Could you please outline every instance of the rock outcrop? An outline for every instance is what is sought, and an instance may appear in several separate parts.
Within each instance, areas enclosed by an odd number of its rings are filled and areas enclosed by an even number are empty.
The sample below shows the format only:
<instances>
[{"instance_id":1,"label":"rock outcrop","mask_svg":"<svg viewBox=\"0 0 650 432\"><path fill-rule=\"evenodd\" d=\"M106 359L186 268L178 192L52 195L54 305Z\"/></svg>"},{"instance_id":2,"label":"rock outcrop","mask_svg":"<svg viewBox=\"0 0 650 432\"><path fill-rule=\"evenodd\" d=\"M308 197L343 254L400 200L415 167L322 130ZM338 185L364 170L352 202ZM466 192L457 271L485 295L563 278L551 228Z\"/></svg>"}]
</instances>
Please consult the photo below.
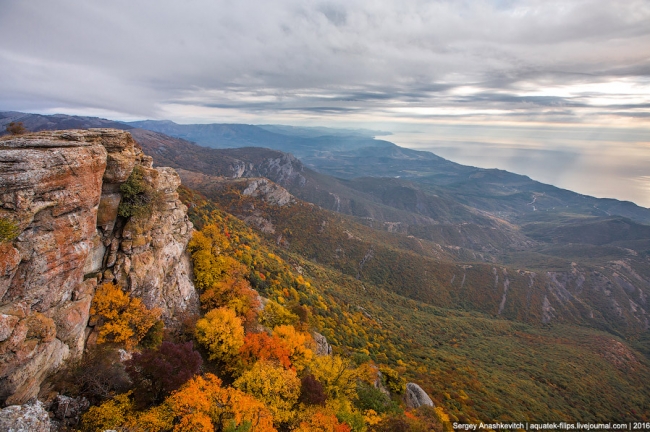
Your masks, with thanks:
<instances>
[{"instance_id":1,"label":"rock outcrop","mask_svg":"<svg viewBox=\"0 0 650 432\"><path fill-rule=\"evenodd\" d=\"M84 397L80 397L74 398L63 395L57 395L53 403L52 411L56 420L58 420L63 426L74 426L78 424L82 415L90 406L89 401Z\"/></svg>"},{"instance_id":2,"label":"rock outcrop","mask_svg":"<svg viewBox=\"0 0 650 432\"><path fill-rule=\"evenodd\" d=\"M40 400L34 403L19 405L13 405L0 410L0 430L4 431L19 432L50 432L53 428L48 414Z\"/></svg>"},{"instance_id":3,"label":"rock outcrop","mask_svg":"<svg viewBox=\"0 0 650 432\"><path fill-rule=\"evenodd\" d=\"M42 381L67 359L81 356L90 330L87 326L92 299L98 282L115 281L125 289L142 298L148 307L161 307L167 324L173 324L172 315L179 310L196 309L198 302L190 277L190 263L185 251L192 227L175 191L180 183L178 175L170 168L153 169L150 157L144 155L127 132L109 129L44 132L0 139L0 218L16 224L20 233L14 240L0 244L0 404L22 404L37 395ZM149 218L119 218L118 209L121 199L120 187L129 177L136 166L140 167L144 178L156 195L157 203Z\"/></svg>"},{"instance_id":4,"label":"rock outcrop","mask_svg":"<svg viewBox=\"0 0 650 432\"><path fill-rule=\"evenodd\" d=\"M313 334L314 341L316 342L316 355L332 355L332 347L328 342L325 336L315 331Z\"/></svg>"},{"instance_id":5,"label":"rock outcrop","mask_svg":"<svg viewBox=\"0 0 650 432\"><path fill-rule=\"evenodd\" d=\"M407 407L412 408L417 408L424 405L434 406L433 402L426 392L418 385L414 383L407 383L406 387L405 400Z\"/></svg>"}]
</instances>

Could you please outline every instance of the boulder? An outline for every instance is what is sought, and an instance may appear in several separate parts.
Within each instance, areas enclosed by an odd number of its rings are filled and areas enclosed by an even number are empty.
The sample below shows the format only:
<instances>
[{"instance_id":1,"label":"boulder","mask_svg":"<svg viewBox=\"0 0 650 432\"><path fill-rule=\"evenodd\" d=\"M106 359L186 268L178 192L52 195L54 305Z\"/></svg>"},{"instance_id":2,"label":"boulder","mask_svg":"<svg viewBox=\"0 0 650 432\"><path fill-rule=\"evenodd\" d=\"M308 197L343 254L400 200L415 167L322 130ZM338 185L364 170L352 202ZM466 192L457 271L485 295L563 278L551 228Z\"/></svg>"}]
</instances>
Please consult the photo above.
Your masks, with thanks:
<instances>
[{"instance_id":1,"label":"boulder","mask_svg":"<svg viewBox=\"0 0 650 432\"><path fill-rule=\"evenodd\" d=\"M81 416L90 406L89 400L84 397L78 397L74 398L63 395L57 395L53 403L52 411L53 411L55 418L63 422L64 424L69 426L78 424Z\"/></svg>"},{"instance_id":2,"label":"boulder","mask_svg":"<svg viewBox=\"0 0 650 432\"><path fill-rule=\"evenodd\" d=\"M313 332L313 337L316 343L316 355L332 355L332 347L327 341L326 337L319 333Z\"/></svg>"},{"instance_id":3,"label":"boulder","mask_svg":"<svg viewBox=\"0 0 650 432\"><path fill-rule=\"evenodd\" d=\"M407 407L412 408L417 408L424 405L434 406L433 402L426 392L418 385L414 383L407 383L405 396L406 402Z\"/></svg>"},{"instance_id":4,"label":"boulder","mask_svg":"<svg viewBox=\"0 0 650 432\"><path fill-rule=\"evenodd\" d=\"M48 413L40 401L22 405L13 405L0 410L0 431L23 432L50 432L52 427Z\"/></svg>"}]
</instances>

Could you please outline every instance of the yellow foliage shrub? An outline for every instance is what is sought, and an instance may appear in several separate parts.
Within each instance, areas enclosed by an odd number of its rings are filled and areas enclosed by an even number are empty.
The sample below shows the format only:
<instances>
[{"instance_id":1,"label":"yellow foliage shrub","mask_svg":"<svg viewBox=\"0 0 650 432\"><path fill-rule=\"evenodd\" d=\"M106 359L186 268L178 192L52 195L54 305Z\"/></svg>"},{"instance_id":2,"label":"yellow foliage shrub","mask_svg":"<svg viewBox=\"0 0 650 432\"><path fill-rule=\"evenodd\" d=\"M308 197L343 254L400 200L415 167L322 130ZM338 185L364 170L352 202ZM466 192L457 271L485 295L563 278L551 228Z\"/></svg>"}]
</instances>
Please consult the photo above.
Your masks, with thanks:
<instances>
[{"instance_id":1,"label":"yellow foliage shrub","mask_svg":"<svg viewBox=\"0 0 650 432\"><path fill-rule=\"evenodd\" d=\"M334 399L345 398L350 399L354 397L356 393L356 383L358 375L357 371L352 369L349 361L337 355L331 356L317 356L311 363L309 367L311 372L324 387L329 398Z\"/></svg>"},{"instance_id":2,"label":"yellow foliage shrub","mask_svg":"<svg viewBox=\"0 0 650 432\"><path fill-rule=\"evenodd\" d=\"M232 309L223 307L209 311L203 318L197 321L195 330L195 334L198 342L209 350L209 360L217 360L228 364L233 362L238 354L239 350L244 343L244 330L241 320Z\"/></svg>"},{"instance_id":3,"label":"yellow foliage shrub","mask_svg":"<svg viewBox=\"0 0 650 432\"><path fill-rule=\"evenodd\" d=\"M122 426L126 421L128 416L132 414L133 406L130 399L131 391L114 397L98 406L91 407L82 417L81 426L81 430L85 432L92 432L116 429Z\"/></svg>"},{"instance_id":4,"label":"yellow foliage shrub","mask_svg":"<svg viewBox=\"0 0 650 432\"><path fill-rule=\"evenodd\" d=\"M286 308L273 300L269 300L265 305L263 311L260 313L259 320L261 324L270 328L274 328L281 325L293 325L299 322L299 317L291 312Z\"/></svg>"},{"instance_id":5,"label":"yellow foliage shrub","mask_svg":"<svg viewBox=\"0 0 650 432\"><path fill-rule=\"evenodd\" d=\"M254 365L252 369L243 373L233 384L236 388L246 393L251 395L266 405L272 413L276 424L288 422L293 419L296 413L294 409L297 403L300 393L301 383L294 370L287 370L280 366L270 362L264 361L259 361Z\"/></svg>"},{"instance_id":6,"label":"yellow foliage shrub","mask_svg":"<svg viewBox=\"0 0 650 432\"><path fill-rule=\"evenodd\" d=\"M111 283L101 285L98 289L92 303L90 313L101 317L103 322L99 328L98 343L112 342L117 343L124 343L129 350L139 343L149 330L159 319L161 312L158 308L150 310L146 308L140 299L132 297L123 292L121 288Z\"/></svg>"}]
</instances>

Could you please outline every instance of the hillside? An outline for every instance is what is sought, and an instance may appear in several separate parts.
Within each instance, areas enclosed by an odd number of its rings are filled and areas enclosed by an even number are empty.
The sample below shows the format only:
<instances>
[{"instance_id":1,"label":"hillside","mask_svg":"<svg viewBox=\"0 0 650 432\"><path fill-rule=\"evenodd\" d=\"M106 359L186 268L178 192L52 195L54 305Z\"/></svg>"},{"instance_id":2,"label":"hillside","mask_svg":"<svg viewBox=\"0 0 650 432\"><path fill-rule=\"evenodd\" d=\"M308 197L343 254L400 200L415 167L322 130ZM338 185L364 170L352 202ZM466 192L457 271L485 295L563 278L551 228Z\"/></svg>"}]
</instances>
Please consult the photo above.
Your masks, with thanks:
<instances>
[{"instance_id":1,"label":"hillside","mask_svg":"<svg viewBox=\"0 0 650 432\"><path fill-rule=\"evenodd\" d=\"M97 236L89 247L74 247L75 253L92 253L95 271L84 274L88 281L113 282L160 316L167 330L154 337L177 345L193 339L204 364L202 379L220 379L213 391L221 397L240 397L243 388L270 410L268 426L283 431L323 418L352 430L393 430L398 421L426 430L448 428L448 421L576 420L589 421L648 419L650 398L645 382L650 378L650 321L647 299L650 294L650 227L640 222L647 210L635 207L624 215L603 215L583 203L542 211L537 205L559 204L567 198L552 188L523 205L529 178L481 169L478 176L442 185L411 178L377 177L336 178L311 169L296 157L276 150L256 148L212 149L144 129L131 129L135 144L126 159L108 139L106 143L113 169L135 154L145 186L127 170L94 189L101 203L82 211L97 212ZM190 313L190 297L174 295L187 312L161 295L162 285L188 277L186 269L172 277L156 265L172 251L181 255L190 231L179 228L161 233L155 220L137 214L139 206L165 198L156 211L171 211L176 221L185 218L184 206L176 203L178 179L170 168L151 169L152 163L176 168L183 185L178 191L197 230L188 246L201 313ZM83 422L119 407L125 425L135 421L160 421L160 431L183 419L162 415L180 401L163 392L143 405L136 396L121 396L116 388L104 396L73 386L67 374L47 383L76 397L89 397L95 405ZM303 418L298 393L307 391L302 381L311 370L319 383L327 383L327 363L340 359L357 384L344 390L328 386L326 408L311 407ZM281 382L301 387L286 394L292 408L241 381L258 373L282 375ZM375 406L365 399L364 375L371 366L379 368L392 397ZM405 408L404 379L419 384L441 410L431 411ZM270 369L238 355L238 349L224 351L208 339L226 334L249 347L243 357L272 355L278 363ZM53 148L95 146L96 132L60 132ZM28 340L36 338L43 361L47 347L57 345L46 330L34 330L41 321L33 317L26 321ZM87 317L95 345L111 310L100 316L96 305ZM32 316L40 317L50 304L58 304L51 314L58 321L68 306L44 294L49 303L37 302ZM135 352L154 352L143 332L136 341L114 339ZM129 193L129 210L108 222L106 205L115 210L124 193ZM329 360L308 360L304 355L330 343L334 354ZM233 329L212 334L205 320L221 320ZM9 290L2 301L21 302L18 284ZM204 385L194 379L184 383L182 389ZM61 222L74 223L62 209ZM289 357L282 353L300 339ZM23 248L21 240L13 240L13 249ZM74 334L79 336L86 325L79 324ZM95 225L86 227L90 242ZM81 297L89 309L92 296ZM376 375L365 383L378 386ZM585 196L585 203L604 202ZM226 428L221 419L208 421ZM33 235L46 235L47 230L35 230ZM140 385L135 374L130 386ZM159 235L169 236L170 247ZM18 313L5 307L2 314Z\"/></svg>"},{"instance_id":2,"label":"hillside","mask_svg":"<svg viewBox=\"0 0 650 432\"><path fill-rule=\"evenodd\" d=\"M319 328L333 345L335 352L389 364L407 378L420 383L432 397L436 405L442 406L452 419L469 422L489 419L507 421L524 418L530 421L554 419L597 419L625 418L625 411L633 416L647 416L644 406L650 396L641 382L650 371L647 359L630 349L625 342L606 333L568 325L541 327L497 318L496 314L465 311L436 306L407 298L378 286L369 278L343 274L314 257L277 239L276 234L262 228L262 236L248 244L262 255L272 252L286 272L305 277L312 285L296 287L300 303L309 307ZM183 198L191 207L191 217L199 227L207 221L206 214L223 209L233 210L232 201L227 198L213 202L190 190L184 190ZM254 203L257 209L292 207L294 212L300 214L301 203L266 198L266 194L249 195L244 207ZM291 301L291 294L257 281L255 287L281 302ZM231 236L251 230L233 219L228 219L227 229ZM318 245L328 244L325 238L338 228L328 219L325 231L320 233ZM294 219L288 222L294 233L311 231ZM247 189L250 185L237 179L236 189ZM222 185L222 193L214 196L235 196ZM278 198L278 190L273 190L270 196ZM310 237L311 243L317 243L315 237ZM379 258L375 255L368 263Z\"/></svg>"},{"instance_id":3,"label":"hillside","mask_svg":"<svg viewBox=\"0 0 650 432\"><path fill-rule=\"evenodd\" d=\"M418 430L449 430L449 416L415 383L407 383L403 375L383 361L375 364L369 357L353 358L351 352L334 350L318 329L323 328L313 310L328 310L320 291L273 252L250 228L181 187L177 173L169 167L152 168L152 159L141 151L129 133L112 128L31 133L0 138L0 178L4 186L0 216L0 402L9 406L0 410L0 430L63 431L145 430L150 431L309 431L327 428L342 432L394 429L395 424ZM179 192L193 209L190 215L201 231L194 230L188 219L188 209L179 199ZM280 204L286 196L275 194Z\"/></svg>"},{"instance_id":4,"label":"hillside","mask_svg":"<svg viewBox=\"0 0 650 432\"><path fill-rule=\"evenodd\" d=\"M203 193L225 210L261 230L270 241L309 259L386 290L437 306L462 308L532 323L566 322L583 324L606 330L618 335L639 335L647 330L648 317L643 306L650 285L646 258L633 255L618 248L617 260L601 262L596 266L592 261L583 259L573 262L561 256L543 255L539 250L550 245L538 246L523 254L528 258L513 262L482 263L490 251L476 252L486 244L469 245L465 248L451 245L459 238L451 238L441 244L401 233L373 229L352 218L330 212L292 198L287 191L278 186L266 185L262 188L259 178L231 179L201 175L183 170L178 170L184 184ZM474 238L481 239L483 232L479 229ZM501 231L491 229L492 236Z\"/></svg>"},{"instance_id":5,"label":"hillside","mask_svg":"<svg viewBox=\"0 0 650 432\"><path fill-rule=\"evenodd\" d=\"M328 134L328 131L297 134L278 127L270 130L250 125L179 125L172 122L145 121L129 123L134 126L189 140L206 147L217 148L250 147L263 147L291 153L298 158L307 166L321 173L340 178L351 179L361 177L389 177L407 179L422 185L426 191L435 194L450 194L457 202L482 210L492 212L512 221L516 218L535 214L567 212L584 215L602 216L621 215L642 223L650 223L650 211L632 203L609 199L599 199L579 194L535 181L527 177L495 169L483 169L461 165L447 160L425 151L418 151L400 147L390 142L350 133Z\"/></svg>"}]
</instances>

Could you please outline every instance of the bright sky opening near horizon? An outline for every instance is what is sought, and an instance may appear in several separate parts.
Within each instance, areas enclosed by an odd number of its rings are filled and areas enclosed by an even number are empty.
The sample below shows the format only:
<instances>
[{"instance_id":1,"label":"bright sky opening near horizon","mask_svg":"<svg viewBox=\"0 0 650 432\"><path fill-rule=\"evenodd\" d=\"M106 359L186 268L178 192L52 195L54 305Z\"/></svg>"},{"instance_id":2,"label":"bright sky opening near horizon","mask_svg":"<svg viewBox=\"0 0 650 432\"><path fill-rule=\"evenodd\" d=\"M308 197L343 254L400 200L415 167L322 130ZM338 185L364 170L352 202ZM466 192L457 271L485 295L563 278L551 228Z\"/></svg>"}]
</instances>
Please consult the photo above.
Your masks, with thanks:
<instances>
[{"instance_id":1,"label":"bright sky opening near horizon","mask_svg":"<svg viewBox=\"0 0 650 432\"><path fill-rule=\"evenodd\" d=\"M629 200L650 208L650 0L546 0L316 1L144 0L138 1L0 0L0 109L50 114L57 113L97 116L118 120L167 119L182 123L238 123L365 128L393 133L385 139L406 147L430 150L453 161L476 166L502 168L585 194Z\"/></svg>"}]
</instances>

